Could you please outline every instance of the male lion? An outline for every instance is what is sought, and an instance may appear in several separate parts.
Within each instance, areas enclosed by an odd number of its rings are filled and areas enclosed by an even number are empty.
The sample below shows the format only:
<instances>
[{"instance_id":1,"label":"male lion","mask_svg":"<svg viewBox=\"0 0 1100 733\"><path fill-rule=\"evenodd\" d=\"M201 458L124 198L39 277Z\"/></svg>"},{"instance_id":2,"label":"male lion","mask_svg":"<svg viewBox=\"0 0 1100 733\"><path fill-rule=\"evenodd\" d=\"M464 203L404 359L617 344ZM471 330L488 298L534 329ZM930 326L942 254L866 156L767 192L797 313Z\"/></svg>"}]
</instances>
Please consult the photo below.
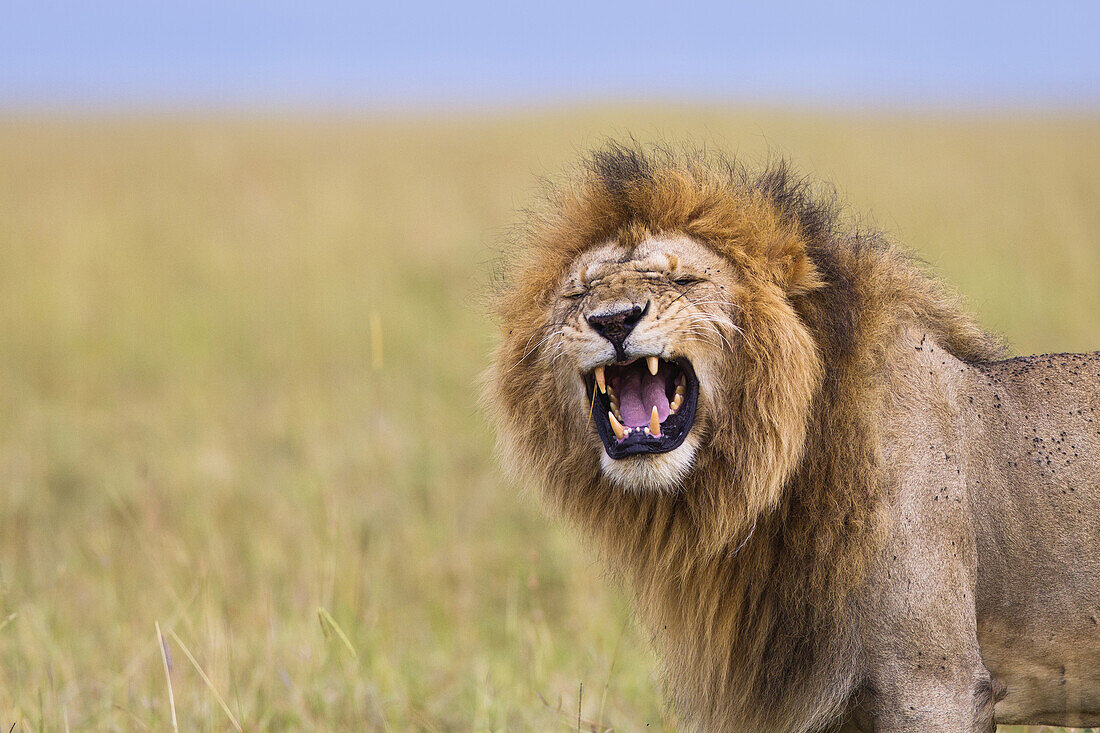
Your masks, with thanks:
<instances>
[{"instance_id":1,"label":"male lion","mask_svg":"<svg viewBox=\"0 0 1100 733\"><path fill-rule=\"evenodd\" d=\"M716 157L613 146L591 155L572 182L557 188L524 237L526 260L505 282L498 305L504 328L486 390L504 457L521 477L542 487L552 507L583 529L628 587L661 660L664 681L679 717L690 729L740 731L890 730L991 731L996 723L1100 724L1100 352L1000 359L1002 351L931 277L877 234L840 231L833 205L819 201L780 164L757 176Z\"/></svg>"}]
</instances>

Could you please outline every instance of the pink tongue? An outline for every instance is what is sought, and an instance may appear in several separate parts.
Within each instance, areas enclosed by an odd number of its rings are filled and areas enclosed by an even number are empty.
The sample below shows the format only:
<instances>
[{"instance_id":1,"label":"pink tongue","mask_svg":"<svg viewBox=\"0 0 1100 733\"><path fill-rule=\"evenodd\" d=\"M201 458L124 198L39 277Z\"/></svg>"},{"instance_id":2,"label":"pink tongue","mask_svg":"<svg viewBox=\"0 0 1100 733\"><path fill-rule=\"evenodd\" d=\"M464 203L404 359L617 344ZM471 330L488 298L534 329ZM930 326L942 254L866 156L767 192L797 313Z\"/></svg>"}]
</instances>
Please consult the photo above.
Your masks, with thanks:
<instances>
[{"instance_id":1,"label":"pink tongue","mask_svg":"<svg viewBox=\"0 0 1100 733\"><path fill-rule=\"evenodd\" d=\"M664 421L669 414L670 406L665 391L665 378L660 374L654 376L646 372L643 377L638 370L631 370L623 379L620 386L620 408L625 424L630 427L639 427L648 426L653 406L657 407L659 420Z\"/></svg>"}]
</instances>

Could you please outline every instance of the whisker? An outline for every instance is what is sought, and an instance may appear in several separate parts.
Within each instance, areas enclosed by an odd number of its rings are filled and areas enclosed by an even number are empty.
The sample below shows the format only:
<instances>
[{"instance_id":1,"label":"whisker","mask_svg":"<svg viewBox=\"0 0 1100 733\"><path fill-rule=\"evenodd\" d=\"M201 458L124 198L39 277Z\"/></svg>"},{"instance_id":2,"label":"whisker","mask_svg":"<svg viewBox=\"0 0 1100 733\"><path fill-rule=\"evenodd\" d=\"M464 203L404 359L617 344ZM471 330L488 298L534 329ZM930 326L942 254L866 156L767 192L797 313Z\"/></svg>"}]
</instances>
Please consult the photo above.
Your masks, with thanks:
<instances>
[{"instance_id":1,"label":"whisker","mask_svg":"<svg viewBox=\"0 0 1100 733\"><path fill-rule=\"evenodd\" d=\"M690 303L697 306L704 305L710 305L712 304L728 306L738 310L743 310L743 307L730 301L719 300L715 299L709 300L702 300L694 301L689 299Z\"/></svg>"},{"instance_id":2,"label":"whisker","mask_svg":"<svg viewBox=\"0 0 1100 733\"><path fill-rule=\"evenodd\" d=\"M713 319L700 314L694 314L688 317L688 325L693 326L696 324L702 324L708 327L721 338L728 348L732 348L732 346ZM741 332L735 325L727 321L726 325L730 326L734 330Z\"/></svg>"},{"instance_id":3,"label":"whisker","mask_svg":"<svg viewBox=\"0 0 1100 733\"><path fill-rule=\"evenodd\" d=\"M721 342L715 339L713 333L708 331L689 331L686 336L687 340L694 340L703 342L717 346L721 346Z\"/></svg>"},{"instance_id":4,"label":"whisker","mask_svg":"<svg viewBox=\"0 0 1100 733\"><path fill-rule=\"evenodd\" d=\"M564 333L565 329L559 329L558 331L552 332L545 335L533 346L529 347L516 363L509 367L506 373L510 372L517 367L531 354L535 351L545 342L549 339ZM531 339L527 340L529 344ZM533 340L534 336L531 337Z\"/></svg>"}]
</instances>

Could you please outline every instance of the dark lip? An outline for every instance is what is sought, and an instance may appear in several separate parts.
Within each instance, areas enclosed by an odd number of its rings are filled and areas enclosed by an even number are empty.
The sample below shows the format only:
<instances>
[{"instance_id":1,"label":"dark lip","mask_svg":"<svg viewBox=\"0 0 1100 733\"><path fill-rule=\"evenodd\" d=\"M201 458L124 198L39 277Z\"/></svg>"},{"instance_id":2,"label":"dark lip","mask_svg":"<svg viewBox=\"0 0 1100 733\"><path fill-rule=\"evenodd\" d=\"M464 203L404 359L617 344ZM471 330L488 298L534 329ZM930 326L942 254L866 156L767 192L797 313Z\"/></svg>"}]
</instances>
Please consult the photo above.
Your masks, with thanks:
<instances>
[{"instance_id":1,"label":"dark lip","mask_svg":"<svg viewBox=\"0 0 1100 733\"><path fill-rule=\"evenodd\" d=\"M685 359L664 360L677 366L685 375L687 388L683 407L674 415L670 415L662 425L662 437L654 437L635 430L621 442L616 439L607 416L610 409L609 397L596 388L594 375L591 371L584 379L589 391L595 393L592 419L608 456L616 461L633 455L666 453L682 445L693 426L698 402L699 382L691 363Z\"/></svg>"}]
</instances>

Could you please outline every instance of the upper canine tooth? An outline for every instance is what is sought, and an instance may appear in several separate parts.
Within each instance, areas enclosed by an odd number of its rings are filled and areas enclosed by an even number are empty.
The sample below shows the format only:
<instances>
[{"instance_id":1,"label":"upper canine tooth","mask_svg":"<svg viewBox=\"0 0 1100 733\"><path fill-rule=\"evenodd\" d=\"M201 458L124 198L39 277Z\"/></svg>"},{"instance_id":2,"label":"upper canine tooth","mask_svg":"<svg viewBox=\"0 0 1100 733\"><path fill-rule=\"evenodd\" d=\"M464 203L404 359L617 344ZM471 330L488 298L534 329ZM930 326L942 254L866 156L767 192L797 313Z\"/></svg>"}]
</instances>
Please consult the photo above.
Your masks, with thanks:
<instances>
[{"instance_id":1,"label":"upper canine tooth","mask_svg":"<svg viewBox=\"0 0 1100 733\"><path fill-rule=\"evenodd\" d=\"M649 434L656 437L661 437L660 426L660 422L657 408L655 404L652 409L649 426Z\"/></svg>"},{"instance_id":2,"label":"upper canine tooth","mask_svg":"<svg viewBox=\"0 0 1100 733\"><path fill-rule=\"evenodd\" d=\"M601 365L595 369L595 378L598 386L601 393L606 393L605 367Z\"/></svg>"},{"instance_id":3,"label":"upper canine tooth","mask_svg":"<svg viewBox=\"0 0 1100 733\"><path fill-rule=\"evenodd\" d=\"M657 356L650 356L646 358L649 371L652 375L656 375L658 372L659 361Z\"/></svg>"},{"instance_id":4,"label":"upper canine tooth","mask_svg":"<svg viewBox=\"0 0 1100 733\"><path fill-rule=\"evenodd\" d=\"M609 421L613 431L617 439L621 440L626 436L626 431L610 411L608 414Z\"/></svg>"}]
</instances>

